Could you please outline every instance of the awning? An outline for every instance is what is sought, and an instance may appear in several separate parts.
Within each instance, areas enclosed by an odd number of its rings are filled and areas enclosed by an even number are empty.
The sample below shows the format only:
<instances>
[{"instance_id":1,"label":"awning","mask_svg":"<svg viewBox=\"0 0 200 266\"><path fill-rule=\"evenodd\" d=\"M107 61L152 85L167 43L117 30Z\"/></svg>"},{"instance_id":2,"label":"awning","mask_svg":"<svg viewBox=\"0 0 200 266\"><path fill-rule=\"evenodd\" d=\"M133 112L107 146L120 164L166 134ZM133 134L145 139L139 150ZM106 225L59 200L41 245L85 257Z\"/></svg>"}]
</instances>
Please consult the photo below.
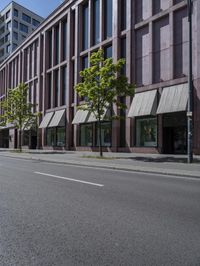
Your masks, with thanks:
<instances>
[{"instance_id":1,"label":"awning","mask_svg":"<svg viewBox=\"0 0 200 266\"><path fill-rule=\"evenodd\" d=\"M187 107L188 97L188 84L183 84L179 85L168 87L163 88L162 94L161 97L157 111L157 114L170 113L175 112L186 111Z\"/></svg>"},{"instance_id":2,"label":"awning","mask_svg":"<svg viewBox=\"0 0 200 266\"><path fill-rule=\"evenodd\" d=\"M46 113L45 116L44 116L42 121L39 127L40 128L47 128L53 116L54 112L48 112L50 113Z\"/></svg>"},{"instance_id":3,"label":"awning","mask_svg":"<svg viewBox=\"0 0 200 266\"><path fill-rule=\"evenodd\" d=\"M90 115L87 121L89 123L97 122L97 118L95 117L94 113L90 113ZM110 109L108 108L104 108L104 112L101 118L101 120L104 120L107 115L110 115L108 113Z\"/></svg>"},{"instance_id":4,"label":"awning","mask_svg":"<svg viewBox=\"0 0 200 266\"><path fill-rule=\"evenodd\" d=\"M64 127L65 125L65 109L57 111L54 114L53 118L51 120L50 125L49 123L48 127Z\"/></svg>"},{"instance_id":5,"label":"awning","mask_svg":"<svg viewBox=\"0 0 200 266\"><path fill-rule=\"evenodd\" d=\"M157 90L151 90L153 91L148 91L140 93L135 94L135 95L132 101L130 109L128 115L128 117L137 117L141 116L154 115L156 114L157 102Z\"/></svg>"},{"instance_id":6,"label":"awning","mask_svg":"<svg viewBox=\"0 0 200 266\"><path fill-rule=\"evenodd\" d=\"M89 111L83 110L78 110L76 113L72 122L72 124L77 124L86 123L89 115Z\"/></svg>"},{"instance_id":7,"label":"awning","mask_svg":"<svg viewBox=\"0 0 200 266\"><path fill-rule=\"evenodd\" d=\"M36 128L36 117L33 117L29 119L26 119L25 123L24 121L23 129L24 131L28 131L34 128L35 126Z\"/></svg>"},{"instance_id":8,"label":"awning","mask_svg":"<svg viewBox=\"0 0 200 266\"><path fill-rule=\"evenodd\" d=\"M0 126L0 130L7 129L15 128L15 125L11 123L8 123L4 126Z\"/></svg>"}]
</instances>

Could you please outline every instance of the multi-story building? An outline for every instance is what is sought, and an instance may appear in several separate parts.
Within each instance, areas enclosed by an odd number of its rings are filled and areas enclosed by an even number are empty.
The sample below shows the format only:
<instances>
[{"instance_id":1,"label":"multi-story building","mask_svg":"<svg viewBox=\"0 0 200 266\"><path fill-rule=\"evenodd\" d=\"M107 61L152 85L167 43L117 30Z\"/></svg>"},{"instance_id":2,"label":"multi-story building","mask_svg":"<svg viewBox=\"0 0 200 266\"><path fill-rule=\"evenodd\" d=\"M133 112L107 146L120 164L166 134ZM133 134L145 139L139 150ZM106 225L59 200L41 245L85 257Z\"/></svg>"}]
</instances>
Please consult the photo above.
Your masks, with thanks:
<instances>
[{"instance_id":1,"label":"multi-story building","mask_svg":"<svg viewBox=\"0 0 200 266\"><path fill-rule=\"evenodd\" d=\"M30 33L36 29L43 20L43 18L22 6L13 1L8 5L1 11L0 12L0 62L1 62L19 46L22 42Z\"/></svg>"},{"instance_id":2,"label":"multi-story building","mask_svg":"<svg viewBox=\"0 0 200 266\"><path fill-rule=\"evenodd\" d=\"M120 112L124 119L120 121L102 121L102 142L106 150L117 151L160 153L185 153L187 145L187 127L188 77L188 39L187 0L88 0L68 0L58 7L4 62L0 66L0 95L5 96L8 88L13 88L20 82L25 82L29 87L29 100L38 104L37 109L43 113L39 122L38 139L34 130L24 133L24 145L34 147L37 141L39 147L44 148L82 149L93 150L98 148L98 130L96 120L76 108L82 102L74 90L74 85L80 81L79 71L88 66L88 59L92 52L100 48L104 49L106 57L113 57L114 62L121 57L126 58L126 66L124 70L130 82L136 84L135 96L122 99L128 108L126 112ZM193 81L194 85L193 96L193 152L200 155L200 29L199 25L200 9L200 1L193 0ZM17 141L17 130L8 127L0 130L0 145L7 145L11 147L16 147ZM120 114L114 105L114 112Z\"/></svg>"}]
</instances>

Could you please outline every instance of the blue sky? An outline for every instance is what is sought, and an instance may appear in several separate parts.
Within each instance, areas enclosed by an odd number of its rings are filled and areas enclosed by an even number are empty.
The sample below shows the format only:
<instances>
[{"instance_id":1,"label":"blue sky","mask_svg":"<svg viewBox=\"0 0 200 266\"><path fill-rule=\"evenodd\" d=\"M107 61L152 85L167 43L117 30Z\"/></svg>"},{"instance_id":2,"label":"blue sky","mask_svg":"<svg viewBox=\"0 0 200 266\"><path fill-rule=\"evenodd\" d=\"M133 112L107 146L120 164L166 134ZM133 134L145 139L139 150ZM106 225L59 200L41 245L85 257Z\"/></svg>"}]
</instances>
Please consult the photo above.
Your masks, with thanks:
<instances>
[{"instance_id":1,"label":"blue sky","mask_svg":"<svg viewBox=\"0 0 200 266\"><path fill-rule=\"evenodd\" d=\"M62 0L15 0L17 3L29 9L34 12L43 17L47 17L51 12L63 2ZM0 0L0 10L1 10L12 1L10 0Z\"/></svg>"}]
</instances>

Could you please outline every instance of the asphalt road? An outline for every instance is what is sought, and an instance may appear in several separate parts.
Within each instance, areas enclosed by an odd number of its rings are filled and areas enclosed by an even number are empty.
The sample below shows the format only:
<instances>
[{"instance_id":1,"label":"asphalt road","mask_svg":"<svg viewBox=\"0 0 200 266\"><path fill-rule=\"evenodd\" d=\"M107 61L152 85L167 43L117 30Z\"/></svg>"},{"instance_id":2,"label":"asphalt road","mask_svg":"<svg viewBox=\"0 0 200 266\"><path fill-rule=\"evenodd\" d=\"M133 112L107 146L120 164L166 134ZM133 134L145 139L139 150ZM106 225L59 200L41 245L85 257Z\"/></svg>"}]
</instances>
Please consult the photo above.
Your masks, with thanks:
<instances>
[{"instance_id":1,"label":"asphalt road","mask_svg":"<svg viewBox=\"0 0 200 266\"><path fill-rule=\"evenodd\" d=\"M200 265L200 179L181 178L98 169L89 169L82 167L78 167L7 158L0 156L0 265L38 266L103 265L150 265L154 266L169 265Z\"/></svg>"}]
</instances>

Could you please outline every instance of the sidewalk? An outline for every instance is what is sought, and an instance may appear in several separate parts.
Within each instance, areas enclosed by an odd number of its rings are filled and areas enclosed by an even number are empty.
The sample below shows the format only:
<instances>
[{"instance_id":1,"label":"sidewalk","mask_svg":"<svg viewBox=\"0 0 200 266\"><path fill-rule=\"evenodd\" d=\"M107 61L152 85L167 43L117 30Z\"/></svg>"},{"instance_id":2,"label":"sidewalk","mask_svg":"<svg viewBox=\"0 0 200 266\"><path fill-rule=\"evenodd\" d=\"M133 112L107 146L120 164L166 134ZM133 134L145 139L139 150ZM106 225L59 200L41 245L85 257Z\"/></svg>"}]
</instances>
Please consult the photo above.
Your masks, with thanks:
<instances>
[{"instance_id":1,"label":"sidewalk","mask_svg":"<svg viewBox=\"0 0 200 266\"><path fill-rule=\"evenodd\" d=\"M152 154L119 153L104 153L104 159L94 158L99 156L99 153L93 152L64 151L57 151L35 150L27 150L21 154L16 152L0 149L0 156L11 157L25 159L30 159L47 162L58 163L72 165L76 165L88 167L93 167L122 170L164 174L171 175L190 177L200 177L200 156L194 156L194 164L187 164L187 155L174 155Z\"/></svg>"}]
</instances>

